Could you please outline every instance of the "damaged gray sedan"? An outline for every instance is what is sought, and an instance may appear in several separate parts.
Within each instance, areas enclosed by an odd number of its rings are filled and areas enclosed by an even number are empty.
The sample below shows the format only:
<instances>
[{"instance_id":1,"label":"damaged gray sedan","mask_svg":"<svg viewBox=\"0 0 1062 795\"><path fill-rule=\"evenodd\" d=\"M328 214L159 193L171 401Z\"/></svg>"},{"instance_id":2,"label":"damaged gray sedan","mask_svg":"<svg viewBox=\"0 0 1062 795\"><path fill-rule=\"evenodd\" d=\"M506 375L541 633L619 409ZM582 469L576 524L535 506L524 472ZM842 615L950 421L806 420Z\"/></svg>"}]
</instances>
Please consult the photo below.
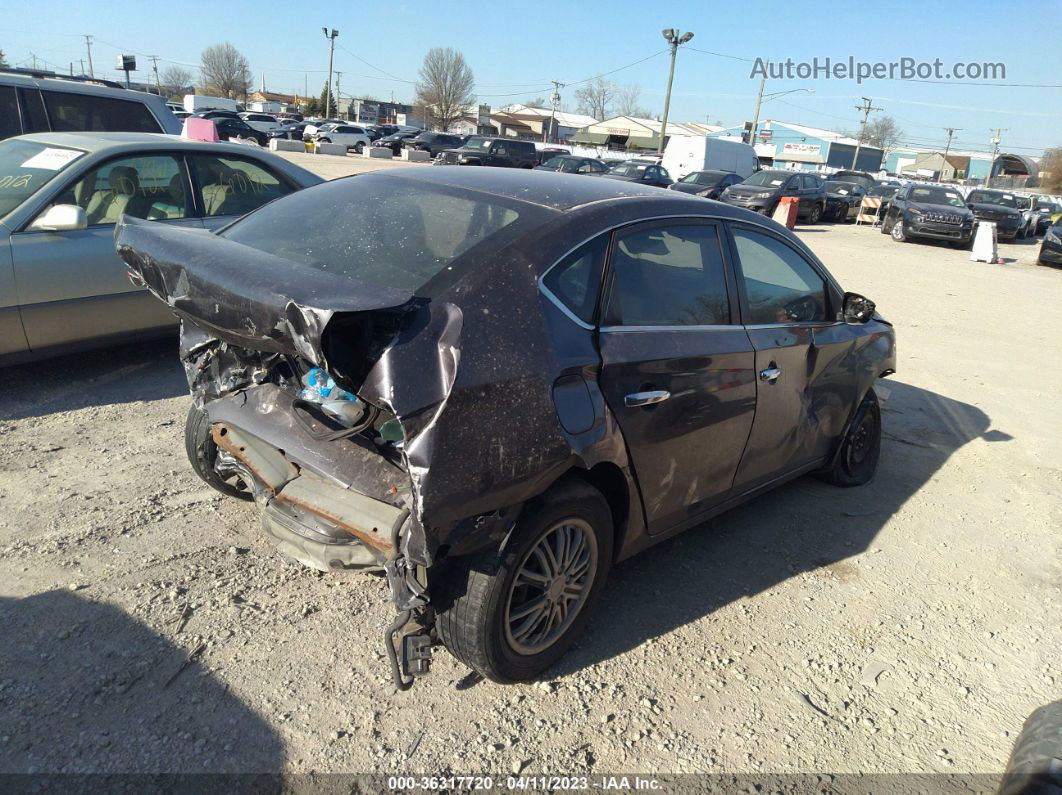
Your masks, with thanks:
<instances>
[{"instance_id":1,"label":"damaged gray sedan","mask_svg":"<svg viewBox=\"0 0 1062 795\"><path fill-rule=\"evenodd\" d=\"M396 169L329 182L276 201L212 235L125 219L116 233L118 251L138 279L182 319L181 352L194 402L185 434L190 458L198 474L222 492L256 500L266 532L285 556L321 570L363 568L385 570L398 615L384 636L396 684L403 689L427 670L432 646L440 643L481 674L500 683L532 679L557 660L579 636L614 563L803 473L816 473L841 487L866 483L877 467L882 420L872 385L895 368L895 333L866 297L843 292L810 250L784 227L751 212L655 188L535 171L481 169Z\"/></svg>"}]
</instances>

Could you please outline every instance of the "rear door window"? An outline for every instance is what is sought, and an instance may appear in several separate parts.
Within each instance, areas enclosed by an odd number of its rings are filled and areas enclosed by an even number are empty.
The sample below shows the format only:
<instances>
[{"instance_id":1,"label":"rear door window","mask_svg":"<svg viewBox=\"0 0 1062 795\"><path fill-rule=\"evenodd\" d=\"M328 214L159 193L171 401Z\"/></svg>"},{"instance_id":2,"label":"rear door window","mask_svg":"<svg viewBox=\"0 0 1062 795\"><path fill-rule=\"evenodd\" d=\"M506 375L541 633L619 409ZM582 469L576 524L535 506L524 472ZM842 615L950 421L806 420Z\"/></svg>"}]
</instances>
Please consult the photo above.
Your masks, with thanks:
<instances>
[{"instance_id":1,"label":"rear door window","mask_svg":"<svg viewBox=\"0 0 1062 795\"><path fill-rule=\"evenodd\" d=\"M263 164L247 159L231 156L197 155L191 157L199 189L202 207L206 216L243 215L275 199L292 192L294 188L278 174Z\"/></svg>"},{"instance_id":2,"label":"rear door window","mask_svg":"<svg viewBox=\"0 0 1062 795\"><path fill-rule=\"evenodd\" d=\"M108 97L52 91L43 91L44 102L53 131L132 132L162 132L162 127L142 102L119 100Z\"/></svg>"},{"instance_id":3,"label":"rear door window","mask_svg":"<svg viewBox=\"0 0 1062 795\"><path fill-rule=\"evenodd\" d=\"M593 323L598 294L601 267L607 247L609 237L606 233L582 245L549 270L542 280L543 286L579 319L588 324Z\"/></svg>"},{"instance_id":4,"label":"rear door window","mask_svg":"<svg viewBox=\"0 0 1062 795\"><path fill-rule=\"evenodd\" d=\"M15 88L10 86L0 86L0 139L21 135L22 131L18 109Z\"/></svg>"},{"instance_id":5,"label":"rear door window","mask_svg":"<svg viewBox=\"0 0 1062 795\"><path fill-rule=\"evenodd\" d=\"M50 131L48 120L40 93L37 89L18 89L19 101L22 108L25 134Z\"/></svg>"}]
</instances>

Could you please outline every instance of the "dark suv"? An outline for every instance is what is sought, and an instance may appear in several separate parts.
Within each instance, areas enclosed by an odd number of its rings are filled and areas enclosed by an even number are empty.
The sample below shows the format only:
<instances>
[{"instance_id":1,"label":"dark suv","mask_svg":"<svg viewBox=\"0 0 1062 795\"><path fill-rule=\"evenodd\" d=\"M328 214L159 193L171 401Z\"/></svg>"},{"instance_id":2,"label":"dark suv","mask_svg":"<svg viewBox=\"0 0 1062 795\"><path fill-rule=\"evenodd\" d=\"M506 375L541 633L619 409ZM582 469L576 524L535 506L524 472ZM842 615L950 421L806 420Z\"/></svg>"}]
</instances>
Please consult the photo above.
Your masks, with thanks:
<instances>
[{"instance_id":1,"label":"dark suv","mask_svg":"<svg viewBox=\"0 0 1062 795\"><path fill-rule=\"evenodd\" d=\"M1014 194L999 190L977 189L970 192L966 198L966 203L978 221L992 222L996 224L998 239L1014 239L1022 226L1024 219Z\"/></svg>"},{"instance_id":2,"label":"dark suv","mask_svg":"<svg viewBox=\"0 0 1062 795\"><path fill-rule=\"evenodd\" d=\"M434 132L422 132L413 138L405 140L402 144L404 148L425 151L429 152L433 158L443 151L449 149L455 149L461 146L461 140L460 136Z\"/></svg>"},{"instance_id":3,"label":"dark suv","mask_svg":"<svg viewBox=\"0 0 1062 795\"><path fill-rule=\"evenodd\" d=\"M974 215L966 206L960 193L955 188L932 185L908 185L900 190L891 201L881 228L882 234L889 234L898 242L905 242L915 238L929 238L949 241L955 247L969 247L973 235Z\"/></svg>"},{"instance_id":4,"label":"dark suv","mask_svg":"<svg viewBox=\"0 0 1062 795\"><path fill-rule=\"evenodd\" d=\"M513 139L472 136L459 148L445 150L439 153L435 160L436 164L476 165L532 169L538 163L537 154L534 144L529 141L522 141Z\"/></svg>"},{"instance_id":5,"label":"dark suv","mask_svg":"<svg viewBox=\"0 0 1062 795\"><path fill-rule=\"evenodd\" d=\"M721 195L721 200L729 204L759 212L768 216L772 215L783 197L794 197L799 200L798 217L806 217L811 224L817 223L824 216L827 200L824 183L817 175L778 170L758 171L740 183L725 190Z\"/></svg>"}]
</instances>

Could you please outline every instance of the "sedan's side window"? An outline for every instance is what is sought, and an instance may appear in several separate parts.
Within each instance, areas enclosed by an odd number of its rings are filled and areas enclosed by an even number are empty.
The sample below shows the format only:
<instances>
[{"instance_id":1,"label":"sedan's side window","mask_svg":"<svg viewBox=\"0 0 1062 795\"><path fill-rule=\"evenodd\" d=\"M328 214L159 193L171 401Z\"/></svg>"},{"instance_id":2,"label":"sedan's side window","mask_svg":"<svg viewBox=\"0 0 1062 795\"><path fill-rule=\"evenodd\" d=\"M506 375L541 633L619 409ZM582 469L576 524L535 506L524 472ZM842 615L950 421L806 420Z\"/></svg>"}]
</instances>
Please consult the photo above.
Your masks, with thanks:
<instances>
[{"instance_id":1,"label":"sedan's side window","mask_svg":"<svg viewBox=\"0 0 1062 795\"><path fill-rule=\"evenodd\" d=\"M180 162L171 155L145 155L114 160L89 172L58 196L54 204L73 204L82 207L86 212L88 227L115 224L122 213L140 219L156 220L179 219L188 215L184 173Z\"/></svg>"},{"instance_id":2,"label":"sedan's side window","mask_svg":"<svg viewBox=\"0 0 1062 795\"><path fill-rule=\"evenodd\" d=\"M275 199L292 192L292 188L277 175L265 166L247 159L230 156L194 155L193 165L199 187L205 216L243 215Z\"/></svg>"},{"instance_id":3,"label":"sedan's side window","mask_svg":"<svg viewBox=\"0 0 1062 795\"><path fill-rule=\"evenodd\" d=\"M678 326L730 324L730 313L723 261L717 229L714 225L676 225L641 229L618 235L612 265L612 283L606 320L609 325L636 326Z\"/></svg>"},{"instance_id":4,"label":"sedan's side window","mask_svg":"<svg viewBox=\"0 0 1062 795\"><path fill-rule=\"evenodd\" d=\"M593 323L599 288L601 270L609 237L606 233L586 243L564 258L545 275L542 280L543 286L568 308L576 317L588 324Z\"/></svg>"},{"instance_id":5,"label":"sedan's side window","mask_svg":"<svg viewBox=\"0 0 1062 795\"><path fill-rule=\"evenodd\" d=\"M825 321L827 315L826 282L813 267L799 252L775 237L741 227L733 227L733 235L749 305L749 324L764 324Z\"/></svg>"}]
</instances>

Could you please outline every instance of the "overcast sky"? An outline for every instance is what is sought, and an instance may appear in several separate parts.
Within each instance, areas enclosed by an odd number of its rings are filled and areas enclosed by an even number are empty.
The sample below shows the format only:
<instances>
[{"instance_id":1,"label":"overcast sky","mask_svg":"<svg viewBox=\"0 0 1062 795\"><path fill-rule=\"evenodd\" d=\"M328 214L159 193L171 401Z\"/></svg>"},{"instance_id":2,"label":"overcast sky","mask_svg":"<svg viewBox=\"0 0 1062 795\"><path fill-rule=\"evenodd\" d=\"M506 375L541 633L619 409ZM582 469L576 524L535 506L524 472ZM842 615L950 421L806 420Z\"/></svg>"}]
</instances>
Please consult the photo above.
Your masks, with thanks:
<instances>
[{"instance_id":1,"label":"overcast sky","mask_svg":"<svg viewBox=\"0 0 1062 795\"><path fill-rule=\"evenodd\" d=\"M326 77L328 48L321 26L339 29L334 69L341 71L342 94L409 101L423 54L431 47L452 47L463 52L475 74L479 99L496 107L549 94L553 78L569 84L620 68L607 79L641 86L641 103L655 114L662 112L668 64L661 28L671 27L696 34L679 52L670 115L673 120L737 124L752 117L758 79L750 76L755 57L776 61L846 60L881 61L942 59L946 71L956 62L1004 62L1007 84L1033 84L1037 87L912 82L897 80L768 80L766 93L811 88L766 102L760 117L846 131L857 130L860 115L854 107L864 95L898 122L908 143L943 148L947 127L961 128L951 148L988 150L992 127L1004 127L1002 149L1038 157L1045 147L1062 145L1062 57L1058 29L1062 0L1045 1L840 3L703 0L691 2L523 3L518 0L446 3L403 1L323 4L188 0L181 2L35 2L12 5L0 21L0 46L10 63L29 66L34 53L40 66L66 71L86 57L83 33L92 34L95 72L113 78L115 57L122 52L139 54L137 79L150 79L148 54L159 55L161 68L171 61L195 67L203 47L228 40L249 58L257 88L263 78L269 90L319 93ZM574 85L561 90L565 107L575 111Z\"/></svg>"}]
</instances>

